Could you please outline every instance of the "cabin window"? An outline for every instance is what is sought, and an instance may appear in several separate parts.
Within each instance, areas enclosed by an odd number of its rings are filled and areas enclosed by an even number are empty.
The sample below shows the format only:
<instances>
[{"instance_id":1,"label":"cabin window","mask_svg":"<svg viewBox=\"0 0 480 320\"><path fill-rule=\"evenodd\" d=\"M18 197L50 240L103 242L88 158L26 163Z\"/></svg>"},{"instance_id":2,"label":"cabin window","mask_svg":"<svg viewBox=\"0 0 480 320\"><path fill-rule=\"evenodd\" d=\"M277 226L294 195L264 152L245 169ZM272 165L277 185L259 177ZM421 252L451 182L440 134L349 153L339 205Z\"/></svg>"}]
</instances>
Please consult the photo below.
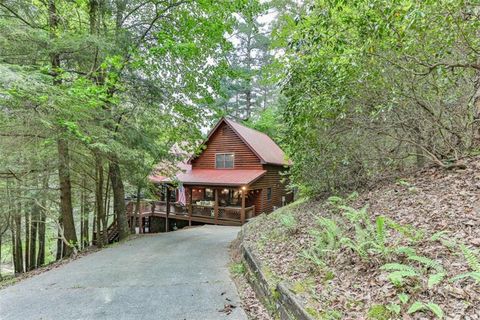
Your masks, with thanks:
<instances>
[{"instance_id":1,"label":"cabin window","mask_svg":"<svg viewBox=\"0 0 480 320\"><path fill-rule=\"evenodd\" d=\"M234 166L234 154L226 153L222 154L216 154L216 168L219 169L233 168Z\"/></svg>"},{"instance_id":2,"label":"cabin window","mask_svg":"<svg viewBox=\"0 0 480 320\"><path fill-rule=\"evenodd\" d=\"M272 198L272 188L268 188L267 191L267 199L269 202Z\"/></svg>"},{"instance_id":3,"label":"cabin window","mask_svg":"<svg viewBox=\"0 0 480 320\"><path fill-rule=\"evenodd\" d=\"M210 201L214 200L214 193L213 189L207 188L205 190L205 200L210 200Z\"/></svg>"}]
</instances>

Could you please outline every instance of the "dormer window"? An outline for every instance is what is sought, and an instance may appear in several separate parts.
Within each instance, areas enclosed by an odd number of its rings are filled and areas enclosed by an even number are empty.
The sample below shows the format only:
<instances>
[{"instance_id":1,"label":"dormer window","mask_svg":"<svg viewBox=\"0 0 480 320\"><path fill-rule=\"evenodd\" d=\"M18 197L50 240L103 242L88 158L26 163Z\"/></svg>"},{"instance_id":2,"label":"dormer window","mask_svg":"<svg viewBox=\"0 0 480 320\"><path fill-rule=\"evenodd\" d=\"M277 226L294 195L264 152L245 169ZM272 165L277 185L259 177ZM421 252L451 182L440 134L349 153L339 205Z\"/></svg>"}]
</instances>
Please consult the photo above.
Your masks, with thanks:
<instances>
[{"instance_id":1,"label":"dormer window","mask_svg":"<svg viewBox=\"0 0 480 320\"><path fill-rule=\"evenodd\" d=\"M217 169L232 169L234 166L234 154L230 153L218 153L220 154L216 154L216 156L215 161L216 161L215 165Z\"/></svg>"}]
</instances>

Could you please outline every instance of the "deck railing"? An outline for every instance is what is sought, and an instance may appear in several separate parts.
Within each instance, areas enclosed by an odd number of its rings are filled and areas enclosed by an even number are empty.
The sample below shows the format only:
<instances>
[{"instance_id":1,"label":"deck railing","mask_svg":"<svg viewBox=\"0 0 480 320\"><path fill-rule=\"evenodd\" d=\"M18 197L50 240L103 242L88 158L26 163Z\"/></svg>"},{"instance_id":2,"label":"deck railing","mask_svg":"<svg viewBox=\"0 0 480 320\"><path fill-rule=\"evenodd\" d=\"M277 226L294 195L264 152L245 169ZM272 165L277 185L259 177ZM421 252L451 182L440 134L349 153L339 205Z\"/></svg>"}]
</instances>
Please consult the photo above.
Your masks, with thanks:
<instances>
[{"instance_id":1,"label":"deck railing","mask_svg":"<svg viewBox=\"0 0 480 320\"><path fill-rule=\"evenodd\" d=\"M215 219L215 207L210 205L191 204L186 206L176 202L170 202L169 204L170 208L169 213L173 215L189 215L190 211L192 217L202 217ZM241 215L242 209L241 207L224 206L218 206L218 214L216 219L225 220L241 221L242 219ZM139 214L158 213L166 213L166 209L167 203L164 201L150 201L142 200L140 203L140 207ZM245 207L245 220L255 217L255 206ZM127 213L132 216L136 211L136 201L132 201L127 204Z\"/></svg>"}]
</instances>

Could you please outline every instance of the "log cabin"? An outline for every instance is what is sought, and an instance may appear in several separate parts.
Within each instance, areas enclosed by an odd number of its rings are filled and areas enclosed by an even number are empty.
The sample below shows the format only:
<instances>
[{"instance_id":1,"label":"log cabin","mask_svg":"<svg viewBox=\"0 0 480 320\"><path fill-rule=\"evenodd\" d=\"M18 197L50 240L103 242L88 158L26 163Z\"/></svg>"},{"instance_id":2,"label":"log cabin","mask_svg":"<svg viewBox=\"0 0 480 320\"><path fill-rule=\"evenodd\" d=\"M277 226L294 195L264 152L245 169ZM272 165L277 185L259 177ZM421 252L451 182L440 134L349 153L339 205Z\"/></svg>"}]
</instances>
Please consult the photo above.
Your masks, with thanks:
<instances>
[{"instance_id":1,"label":"log cabin","mask_svg":"<svg viewBox=\"0 0 480 320\"><path fill-rule=\"evenodd\" d=\"M133 215L135 203L129 203L127 207L131 222L139 226L139 232L157 232L187 225L198 224L241 225L260 214L270 212L293 201L293 193L288 191L286 187L288 179L284 173L290 164L281 148L267 135L226 118L221 118L209 133L203 144L202 152L180 165L181 170L173 179L157 174L150 176L150 181L158 187L160 201L141 202L139 210L140 215Z\"/></svg>"}]
</instances>

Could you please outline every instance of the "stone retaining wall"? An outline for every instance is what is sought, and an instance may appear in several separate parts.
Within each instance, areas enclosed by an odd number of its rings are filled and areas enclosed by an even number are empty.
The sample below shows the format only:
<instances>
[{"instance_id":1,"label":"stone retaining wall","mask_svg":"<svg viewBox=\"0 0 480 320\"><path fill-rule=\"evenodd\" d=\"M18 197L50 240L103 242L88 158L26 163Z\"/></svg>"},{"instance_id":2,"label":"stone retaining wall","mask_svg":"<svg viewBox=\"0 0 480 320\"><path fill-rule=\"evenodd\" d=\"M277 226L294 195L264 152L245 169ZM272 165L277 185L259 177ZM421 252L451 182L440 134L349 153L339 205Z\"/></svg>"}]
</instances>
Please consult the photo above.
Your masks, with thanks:
<instances>
[{"instance_id":1,"label":"stone retaining wall","mask_svg":"<svg viewBox=\"0 0 480 320\"><path fill-rule=\"evenodd\" d=\"M276 284L269 283L263 269L260 261L250 249L242 243L241 246L242 258L248 270L247 275L248 280L252 286L258 297L269 311L282 320L314 320L314 318L307 313L293 292L289 289L290 287L286 281L281 281Z\"/></svg>"}]
</instances>

